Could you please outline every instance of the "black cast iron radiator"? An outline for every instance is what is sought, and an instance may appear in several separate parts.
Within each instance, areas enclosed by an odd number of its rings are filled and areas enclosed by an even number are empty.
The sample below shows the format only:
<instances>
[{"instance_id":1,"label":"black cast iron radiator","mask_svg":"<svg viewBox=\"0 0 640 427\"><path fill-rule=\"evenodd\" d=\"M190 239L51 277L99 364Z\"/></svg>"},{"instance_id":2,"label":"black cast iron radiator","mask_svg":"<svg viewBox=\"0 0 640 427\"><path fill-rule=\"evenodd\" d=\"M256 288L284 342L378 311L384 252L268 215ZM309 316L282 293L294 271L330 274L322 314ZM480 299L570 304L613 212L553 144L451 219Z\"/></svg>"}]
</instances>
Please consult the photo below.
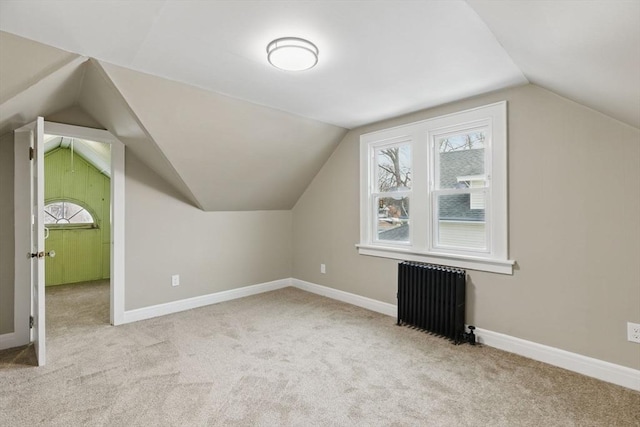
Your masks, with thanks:
<instances>
[{"instance_id":1,"label":"black cast iron radiator","mask_svg":"<svg viewBox=\"0 0 640 427\"><path fill-rule=\"evenodd\" d=\"M466 274L465 270L436 265L405 261L399 264L398 275L398 315L397 324L412 326L452 340L456 344L463 342L475 343L474 327L470 326L470 333L465 333L465 296Z\"/></svg>"}]
</instances>

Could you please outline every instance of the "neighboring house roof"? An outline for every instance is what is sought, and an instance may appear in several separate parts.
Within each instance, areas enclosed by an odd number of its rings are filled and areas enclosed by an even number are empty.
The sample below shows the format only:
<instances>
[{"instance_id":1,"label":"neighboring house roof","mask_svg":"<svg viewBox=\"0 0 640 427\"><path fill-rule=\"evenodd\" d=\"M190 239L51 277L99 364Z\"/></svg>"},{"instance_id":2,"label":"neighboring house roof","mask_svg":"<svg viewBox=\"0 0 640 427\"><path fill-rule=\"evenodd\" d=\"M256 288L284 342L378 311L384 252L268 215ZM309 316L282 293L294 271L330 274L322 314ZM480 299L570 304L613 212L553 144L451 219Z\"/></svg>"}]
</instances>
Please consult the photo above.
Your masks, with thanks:
<instances>
[{"instance_id":1,"label":"neighboring house roof","mask_svg":"<svg viewBox=\"0 0 640 427\"><path fill-rule=\"evenodd\" d=\"M471 176L484 175L484 149L474 149L470 150L463 150L440 153L440 178L441 188L454 188L459 182L459 177L466 177ZM471 209L471 198L469 194L462 194L460 195L449 195L441 196L439 202L439 217L441 220L464 221L484 221L485 213L484 209Z\"/></svg>"},{"instance_id":2,"label":"neighboring house roof","mask_svg":"<svg viewBox=\"0 0 640 427\"><path fill-rule=\"evenodd\" d=\"M382 231L378 234L378 238L382 240L397 241L409 241L409 224L407 223L402 224L402 225Z\"/></svg>"}]
</instances>

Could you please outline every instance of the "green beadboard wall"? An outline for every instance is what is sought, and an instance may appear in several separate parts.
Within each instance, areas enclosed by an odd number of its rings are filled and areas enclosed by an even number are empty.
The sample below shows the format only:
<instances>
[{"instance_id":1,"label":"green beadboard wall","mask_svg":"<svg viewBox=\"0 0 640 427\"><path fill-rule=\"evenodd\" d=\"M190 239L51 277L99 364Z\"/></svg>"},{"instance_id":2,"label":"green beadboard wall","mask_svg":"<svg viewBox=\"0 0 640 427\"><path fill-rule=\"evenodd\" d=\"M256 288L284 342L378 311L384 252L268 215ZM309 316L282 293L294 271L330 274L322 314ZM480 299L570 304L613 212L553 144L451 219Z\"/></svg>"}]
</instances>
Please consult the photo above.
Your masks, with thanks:
<instances>
[{"instance_id":1,"label":"green beadboard wall","mask_svg":"<svg viewBox=\"0 0 640 427\"><path fill-rule=\"evenodd\" d=\"M57 148L45 154L45 205L53 201L68 200L88 208L98 224L98 229L51 229L45 244L46 251L54 250L56 254L55 258L45 258L45 282L47 286L81 282L104 279L108 279L110 274L110 179L76 153L72 154L69 148Z\"/></svg>"}]
</instances>

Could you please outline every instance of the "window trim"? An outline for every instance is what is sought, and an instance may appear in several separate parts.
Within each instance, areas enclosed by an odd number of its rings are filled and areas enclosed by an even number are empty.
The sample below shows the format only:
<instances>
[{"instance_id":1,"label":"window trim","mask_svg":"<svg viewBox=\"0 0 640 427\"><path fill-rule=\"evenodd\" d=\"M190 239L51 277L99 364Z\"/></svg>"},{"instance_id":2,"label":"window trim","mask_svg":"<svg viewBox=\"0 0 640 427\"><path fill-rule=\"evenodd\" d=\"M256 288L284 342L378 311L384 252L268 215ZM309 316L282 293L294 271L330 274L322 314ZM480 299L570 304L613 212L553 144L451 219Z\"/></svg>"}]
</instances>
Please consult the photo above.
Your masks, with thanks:
<instances>
[{"instance_id":1,"label":"window trim","mask_svg":"<svg viewBox=\"0 0 640 427\"><path fill-rule=\"evenodd\" d=\"M356 245L360 254L395 259L436 263L461 268L513 275L514 260L508 259L507 140L507 101L496 103L361 135L360 140L360 243ZM487 252L480 251L434 247L434 202L435 187L434 154L435 138L439 135L476 128L489 125L490 136L485 144L486 153L484 174L487 178L486 222L491 221L487 234ZM410 223L410 244L376 240L372 201L376 183L374 179L375 148L401 142L410 141L412 156L412 193Z\"/></svg>"}]
</instances>

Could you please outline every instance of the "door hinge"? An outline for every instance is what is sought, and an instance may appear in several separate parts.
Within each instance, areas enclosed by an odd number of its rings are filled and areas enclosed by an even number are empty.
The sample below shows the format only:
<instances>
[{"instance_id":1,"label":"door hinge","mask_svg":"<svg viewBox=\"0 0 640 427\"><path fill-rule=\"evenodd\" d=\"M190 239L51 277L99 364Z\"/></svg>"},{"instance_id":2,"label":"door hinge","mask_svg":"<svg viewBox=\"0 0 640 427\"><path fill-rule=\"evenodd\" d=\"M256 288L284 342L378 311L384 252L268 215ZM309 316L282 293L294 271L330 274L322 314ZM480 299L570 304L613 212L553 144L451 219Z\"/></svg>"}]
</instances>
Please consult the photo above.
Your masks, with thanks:
<instances>
[{"instance_id":1,"label":"door hinge","mask_svg":"<svg viewBox=\"0 0 640 427\"><path fill-rule=\"evenodd\" d=\"M35 156L34 157L35 151L33 147L29 147L29 160L33 160Z\"/></svg>"},{"instance_id":2,"label":"door hinge","mask_svg":"<svg viewBox=\"0 0 640 427\"><path fill-rule=\"evenodd\" d=\"M35 317L31 316L29 318L29 328L32 329L34 325L34 318Z\"/></svg>"}]
</instances>

